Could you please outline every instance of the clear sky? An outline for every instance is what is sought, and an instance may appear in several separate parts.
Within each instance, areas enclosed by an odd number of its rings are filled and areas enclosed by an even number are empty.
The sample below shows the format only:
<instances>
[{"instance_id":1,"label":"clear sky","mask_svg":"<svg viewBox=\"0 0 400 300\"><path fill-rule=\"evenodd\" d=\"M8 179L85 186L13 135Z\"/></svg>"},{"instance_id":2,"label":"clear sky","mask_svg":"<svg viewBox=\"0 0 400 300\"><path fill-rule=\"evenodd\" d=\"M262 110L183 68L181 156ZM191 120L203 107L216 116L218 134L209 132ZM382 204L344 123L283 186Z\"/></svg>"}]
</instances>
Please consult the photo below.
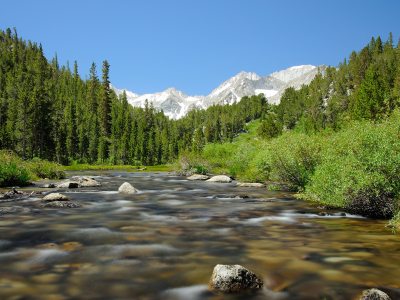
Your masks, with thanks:
<instances>
[{"instance_id":1,"label":"clear sky","mask_svg":"<svg viewBox=\"0 0 400 300\"><path fill-rule=\"evenodd\" d=\"M59 63L65 65L68 59L71 67L77 59L79 72L84 79L88 73L92 62L96 62L99 78L103 61L108 60L110 66L110 81L118 88L125 88L139 94L160 92L172 86L190 95L207 95L222 82L242 71L254 72L261 76L293 66L307 64L336 66L354 50L358 51L368 44L372 36L387 40L390 31L393 35L396 46L400 35L400 0L315 1L219 0L184 1L178 0L116 1L75 1L13 0L1 2L0 25L1 30L16 27L19 36L42 44L47 58L52 59L57 51Z\"/></svg>"}]
</instances>

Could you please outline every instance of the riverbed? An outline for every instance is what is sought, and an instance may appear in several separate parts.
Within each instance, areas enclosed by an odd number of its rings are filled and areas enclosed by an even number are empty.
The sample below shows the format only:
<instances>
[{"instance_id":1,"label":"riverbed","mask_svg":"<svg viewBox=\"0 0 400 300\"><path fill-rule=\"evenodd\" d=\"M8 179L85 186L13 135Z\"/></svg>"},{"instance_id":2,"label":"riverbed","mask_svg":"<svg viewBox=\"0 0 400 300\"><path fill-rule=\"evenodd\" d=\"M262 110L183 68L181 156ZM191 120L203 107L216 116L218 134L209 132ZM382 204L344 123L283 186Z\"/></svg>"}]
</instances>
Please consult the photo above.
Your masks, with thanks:
<instances>
[{"instance_id":1,"label":"riverbed","mask_svg":"<svg viewBox=\"0 0 400 300\"><path fill-rule=\"evenodd\" d=\"M68 176L77 175L92 176L103 183L103 187L67 189L44 189L40 185L59 181L43 180L21 190L47 193L56 191L68 196L74 202L81 204L81 208L54 209L41 207L41 199L45 194L32 197L23 201L0 203L1 207L12 206L18 208L18 212L0 214L0 299L167 299L357 299L365 289L376 287L386 292L394 299L400 299L400 237L385 226L387 221L370 219L334 210L322 212L303 201L295 199L291 193L255 188L237 187L235 183L210 183L189 181L185 178L164 173L134 173L118 170L111 170L69 172ZM252 271L262 278L265 288L254 295L216 294L206 291L214 266L218 264L239 264ZM118 187L125 182L132 184L140 192L132 195L117 194Z\"/></svg>"}]
</instances>

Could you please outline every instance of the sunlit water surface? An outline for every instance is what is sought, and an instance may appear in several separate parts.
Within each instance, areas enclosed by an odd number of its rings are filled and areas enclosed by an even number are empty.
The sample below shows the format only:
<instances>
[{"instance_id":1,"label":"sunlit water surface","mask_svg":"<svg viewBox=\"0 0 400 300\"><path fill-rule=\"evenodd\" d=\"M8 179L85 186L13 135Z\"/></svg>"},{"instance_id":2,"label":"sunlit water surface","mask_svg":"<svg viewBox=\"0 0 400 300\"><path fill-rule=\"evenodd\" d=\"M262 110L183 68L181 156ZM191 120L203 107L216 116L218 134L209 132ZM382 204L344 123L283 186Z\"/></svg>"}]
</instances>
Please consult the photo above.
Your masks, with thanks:
<instances>
[{"instance_id":1,"label":"sunlit water surface","mask_svg":"<svg viewBox=\"0 0 400 300\"><path fill-rule=\"evenodd\" d=\"M70 172L69 175L91 175L104 184L99 188L62 189L58 191L67 195L75 202L82 204L83 208L63 209L42 208L39 197L20 202L0 203L1 207L12 206L26 209L19 212L0 214L0 299L253 299L357 299L364 289L375 287L382 289L394 299L400 299L399 279L400 263L400 237L385 227L386 221L378 221L347 214L343 216L340 211L331 211L332 216L318 216L319 211L300 200L295 200L286 193L253 188L238 188L235 183L225 184L187 181L184 177L171 176L164 173L135 173L104 171ZM215 264L239 264L259 275L265 283L264 290L253 295L211 294L207 288ZM140 191L133 195L117 194L118 187L126 180ZM23 190L53 192L57 189L40 189L40 185L54 181L45 180ZM230 198L247 194L250 198Z\"/></svg>"}]
</instances>

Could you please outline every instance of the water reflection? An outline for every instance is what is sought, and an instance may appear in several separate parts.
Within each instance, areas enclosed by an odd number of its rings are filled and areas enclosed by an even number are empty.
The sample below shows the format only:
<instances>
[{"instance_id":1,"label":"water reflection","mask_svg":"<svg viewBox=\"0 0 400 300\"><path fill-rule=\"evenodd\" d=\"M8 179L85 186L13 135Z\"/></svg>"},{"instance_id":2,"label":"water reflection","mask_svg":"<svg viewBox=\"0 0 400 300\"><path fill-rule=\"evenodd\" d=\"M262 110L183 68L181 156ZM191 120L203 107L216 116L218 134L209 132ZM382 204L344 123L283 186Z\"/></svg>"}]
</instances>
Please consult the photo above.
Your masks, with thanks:
<instances>
[{"instance_id":1,"label":"water reflection","mask_svg":"<svg viewBox=\"0 0 400 300\"><path fill-rule=\"evenodd\" d=\"M2 214L0 221L0 299L324 299L354 299L366 288L373 287L381 288L395 299L400 297L397 275L400 266L399 237L384 227L386 221L376 221L332 211L323 216L303 202L289 198L283 193L251 188L239 188L233 184L211 184L203 182L191 182L182 177L151 173L132 173L112 171L71 172L71 175L97 175L96 179L104 183L102 187L59 190L84 207L76 209L45 209L41 207L40 196L19 202L0 203L1 207L10 206L20 208L18 212ZM255 295L223 295L209 293L206 288L215 264L241 264L262 277L266 288ZM126 180L141 192L133 195L119 195L116 190ZM47 189L29 187L25 190L51 192Z\"/></svg>"}]
</instances>

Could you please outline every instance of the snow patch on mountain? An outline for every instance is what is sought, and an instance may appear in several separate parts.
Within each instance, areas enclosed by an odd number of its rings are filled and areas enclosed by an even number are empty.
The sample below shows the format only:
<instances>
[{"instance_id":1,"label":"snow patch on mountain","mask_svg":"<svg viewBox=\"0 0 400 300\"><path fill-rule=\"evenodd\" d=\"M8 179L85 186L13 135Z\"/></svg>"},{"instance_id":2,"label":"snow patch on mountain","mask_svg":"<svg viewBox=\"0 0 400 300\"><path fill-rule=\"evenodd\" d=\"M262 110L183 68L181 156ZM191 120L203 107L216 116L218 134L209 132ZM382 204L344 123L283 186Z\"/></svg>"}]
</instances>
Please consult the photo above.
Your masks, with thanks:
<instances>
[{"instance_id":1,"label":"snow patch on mountain","mask_svg":"<svg viewBox=\"0 0 400 300\"><path fill-rule=\"evenodd\" d=\"M162 92L151 94L138 95L125 89L117 89L110 83L110 88L119 96L125 90L128 102L134 107L144 107L146 99L158 110L163 110L164 114L171 118L178 119L184 116L189 111L195 108L207 108L215 104L225 105L240 101L242 97L256 95L263 93L270 103L278 104L285 89L289 87L300 89L302 84L309 84L319 70L323 75L326 69L325 65L317 67L310 65L303 65L301 66L295 66L269 75L264 77L260 77L255 73L243 71L233 77L222 83L207 96L189 96L182 92L173 88L169 88Z\"/></svg>"}]
</instances>

